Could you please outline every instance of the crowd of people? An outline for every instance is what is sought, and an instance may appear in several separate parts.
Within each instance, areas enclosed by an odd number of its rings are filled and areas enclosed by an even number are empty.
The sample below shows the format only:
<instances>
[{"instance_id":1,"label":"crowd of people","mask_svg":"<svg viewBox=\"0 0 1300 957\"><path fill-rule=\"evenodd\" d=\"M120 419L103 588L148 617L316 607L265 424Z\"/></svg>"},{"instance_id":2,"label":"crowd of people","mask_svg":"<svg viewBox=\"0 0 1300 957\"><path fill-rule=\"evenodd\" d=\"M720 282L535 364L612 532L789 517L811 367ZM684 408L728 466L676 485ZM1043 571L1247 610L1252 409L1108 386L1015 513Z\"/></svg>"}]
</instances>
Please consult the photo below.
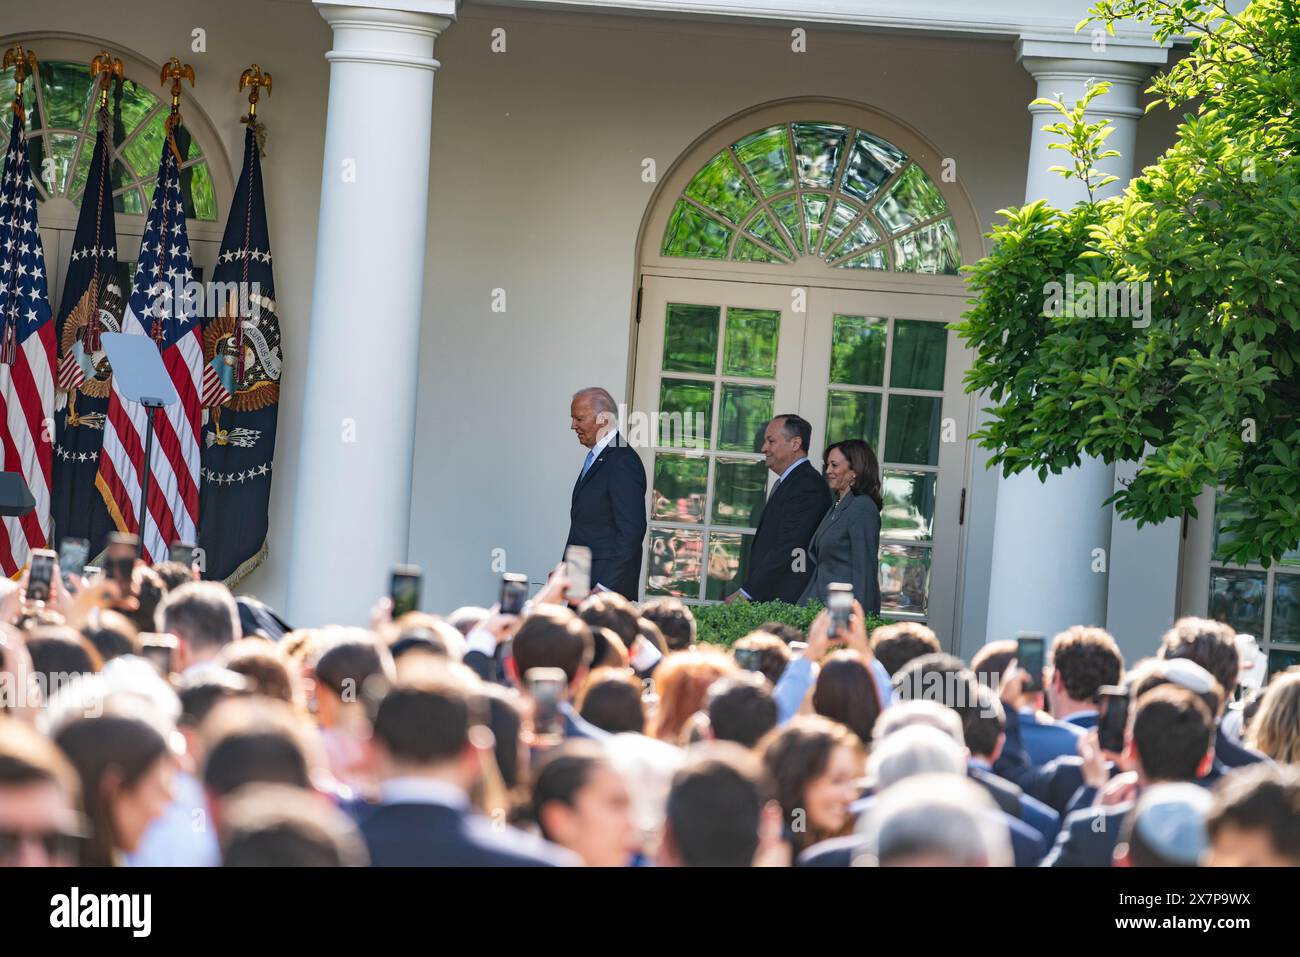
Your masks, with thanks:
<instances>
[{"instance_id":1,"label":"crowd of people","mask_svg":"<svg viewBox=\"0 0 1300 957\"><path fill-rule=\"evenodd\" d=\"M0 604L0 865L127 866L1175 866L1300 865L1300 669L1277 673L1256 695L1238 695L1239 661L1233 629L1214 621L1184 618L1130 666L1105 630L1078 626L1053 637L1041 677L1019 667L1014 640L988 643L969 663L945 652L926 625L901 621L866 632L861 604L844 626L822 611L806 633L774 623L726 647L699 642L691 607L668 597L637 604L606 590L572 601L563 564L518 615L481 607L392 617L390 600L379 600L371 627L290 627L272 609L174 563L136 567L130 582L55 578L48 602L30 601L25 582L9 582ZM1128 713L1119 750L1104 749L1096 727L1115 685L1124 689Z\"/></svg>"}]
</instances>

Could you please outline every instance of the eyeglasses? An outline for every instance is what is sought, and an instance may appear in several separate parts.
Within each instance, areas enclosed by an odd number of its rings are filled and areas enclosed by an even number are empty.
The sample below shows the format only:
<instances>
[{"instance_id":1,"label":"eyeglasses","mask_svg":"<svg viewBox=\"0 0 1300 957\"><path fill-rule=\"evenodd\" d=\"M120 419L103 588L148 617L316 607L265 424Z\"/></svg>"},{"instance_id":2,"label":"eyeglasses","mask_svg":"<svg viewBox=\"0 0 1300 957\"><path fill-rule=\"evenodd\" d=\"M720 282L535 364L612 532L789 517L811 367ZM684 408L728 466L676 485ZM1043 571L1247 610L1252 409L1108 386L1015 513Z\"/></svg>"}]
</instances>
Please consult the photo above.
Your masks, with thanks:
<instances>
[{"instance_id":1,"label":"eyeglasses","mask_svg":"<svg viewBox=\"0 0 1300 957\"><path fill-rule=\"evenodd\" d=\"M78 833L56 829L47 831L24 831L0 830L0 862L8 863L17 859L20 851L25 844L32 843L39 844L47 857L75 859L85 836Z\"/></svg>"}]
</instances>

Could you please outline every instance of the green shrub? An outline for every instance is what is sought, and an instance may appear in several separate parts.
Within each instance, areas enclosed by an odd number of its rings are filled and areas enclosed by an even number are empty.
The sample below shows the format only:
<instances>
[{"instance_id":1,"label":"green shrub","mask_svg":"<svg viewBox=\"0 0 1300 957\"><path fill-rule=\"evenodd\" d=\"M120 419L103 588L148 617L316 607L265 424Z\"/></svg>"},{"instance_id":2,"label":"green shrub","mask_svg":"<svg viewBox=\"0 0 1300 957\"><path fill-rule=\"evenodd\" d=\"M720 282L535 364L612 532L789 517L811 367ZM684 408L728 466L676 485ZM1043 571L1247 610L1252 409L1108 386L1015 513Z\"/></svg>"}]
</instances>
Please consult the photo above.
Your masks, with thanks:
<instances>
[{"instance_id":1,"label":"green shrub","mask_svg":"<svg viewBox=\"0 0 1300 957\"><path fill-rule=\"evenodd\" d=\"M692 606L697 625L698 641L707 643L728 646L768 621L776 621L793 626L806 633L813 620L823 607L818 601L802 606L776 601L756 603L738 601L728 604L716 604ZM886 619L868 613L867 627L868 633L874 628L887 623Z\"/></svg>"}]
</instances>

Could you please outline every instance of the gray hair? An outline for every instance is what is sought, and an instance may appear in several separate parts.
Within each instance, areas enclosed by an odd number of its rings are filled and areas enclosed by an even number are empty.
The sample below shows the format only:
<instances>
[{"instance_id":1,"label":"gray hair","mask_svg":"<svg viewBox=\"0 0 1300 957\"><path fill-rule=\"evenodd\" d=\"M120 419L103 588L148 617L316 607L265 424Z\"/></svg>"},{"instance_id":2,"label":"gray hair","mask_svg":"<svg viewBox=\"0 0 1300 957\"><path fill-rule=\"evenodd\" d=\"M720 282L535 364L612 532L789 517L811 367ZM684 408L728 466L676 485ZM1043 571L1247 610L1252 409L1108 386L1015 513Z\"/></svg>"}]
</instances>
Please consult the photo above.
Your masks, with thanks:
<instances>
[{"instance_id":1,"label":"gray hair","mask_svg":"<svg viewBox=\"0 0 1300 957\"><path fill-rule=\"evenodd\" d=\"M907 700L894 705L882 712L873 729L872 740L878 742L889 735L908 727L927 726L943 732L964 748L966 743L961 718L954 710L929 700Z\"/></svg>"},{"instance_id":2,"label":"gray hair","mask_svg":"<svg viewBox=\"0 0 1300 957\"><path fill-rule=\"evenodd\" d=\"M192 646L214 651L243 636L236 602L228 589L222 583L207 581L185 583L167 593L157 609L155 618L158 631L174 634Z\"/></svg>"},{"instance_id":3,"label":"gray hair","mask_svg":"<svg viewBox=\"0 0 1300 957\"><path fill-rule=\"evenodd\" d=\"M937 858L948 866L1011 866L1014 862L1008 829L996 806L983 788L964 777L951 774L925 774L910 779L877 796L859 822L859 832L864 835L863 849L854 859L854 865L887 866L918 855Z\"/></svg>"},{"instance_id":4,"label":"gray hair","mask_svg":"<svg viewBox=\"0 0 1300 957\"><path fill-rule=\"evenodd\" d=\"M616 402L610 392L601 387L587 387L580 390L573 395L573 399L585 398L590 401L593 411L597 413L605 412L617 415L618 407Z\"/></svg>"},{"instance_id":5,"label":"gray hair","mask_svg":"<svg viewBox=\"0 0 1300 957\"><path fill-rule=\"evenodd\" d=\"M876 742L868 759L866 771L867 778L878 792L907 778L929 773L942 773L962 775L966 773L966 750L943 731L931 726L917 725L900 729Z\"/></svg>"}]
</instances>

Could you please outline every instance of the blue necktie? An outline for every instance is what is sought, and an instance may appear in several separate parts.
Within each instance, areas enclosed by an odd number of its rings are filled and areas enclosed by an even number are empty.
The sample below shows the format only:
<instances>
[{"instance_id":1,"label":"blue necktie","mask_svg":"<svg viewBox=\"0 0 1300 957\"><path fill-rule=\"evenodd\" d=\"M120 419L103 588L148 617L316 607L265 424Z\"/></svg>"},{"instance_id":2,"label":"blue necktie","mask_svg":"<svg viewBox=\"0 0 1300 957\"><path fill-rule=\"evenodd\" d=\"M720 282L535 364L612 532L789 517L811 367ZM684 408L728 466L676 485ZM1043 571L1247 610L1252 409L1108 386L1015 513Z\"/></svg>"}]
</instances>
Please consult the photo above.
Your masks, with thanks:
<instances>
[{"instance_id":1,"label":"blue necktie","mask_svg":"<svg viewBox=\"0 0 1300 957\"><path fill-rule=\"evenodd\" d=\"M589 451L584 461L584 464L579 479L580 483L590 468L594 460L594 450L589 450Z\"/></svg>"}]
</instances>

